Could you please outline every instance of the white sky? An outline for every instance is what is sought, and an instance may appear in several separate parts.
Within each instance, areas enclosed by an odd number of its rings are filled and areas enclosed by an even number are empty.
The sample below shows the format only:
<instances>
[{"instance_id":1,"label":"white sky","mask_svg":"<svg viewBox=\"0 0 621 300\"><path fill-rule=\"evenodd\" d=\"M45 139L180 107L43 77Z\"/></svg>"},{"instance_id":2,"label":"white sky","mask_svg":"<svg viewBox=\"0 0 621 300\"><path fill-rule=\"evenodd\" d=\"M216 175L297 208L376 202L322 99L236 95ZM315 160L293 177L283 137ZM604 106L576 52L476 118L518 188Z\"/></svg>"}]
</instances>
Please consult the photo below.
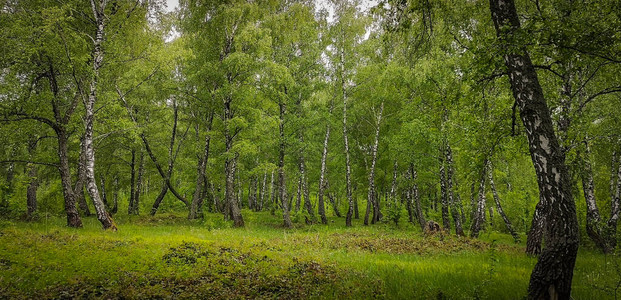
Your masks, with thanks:
<instances>
[{"instance_id":1,"label":"white sky","mask_svg":"<svg viewBox=\"0 0 621 300\"><path fill-rule=\"evenodd\" d=\"M378 0L361 0L360 3L360 8L364 11L378 4ZM179 0L166 0L167 6L167 11L172 11L176 8L177 8L179 4ZM321 7L326 7L328 4L328 0L315 0L318 8ZM332 9L329 9L330 13L330 20L332 17Z\"/></svg>"},{"instance_id":2,"label":"white sky","mask_svg":"<svg viewBox=\"0 0 621 300\"><path fill-rule=\"evenodd\" d=\"M167 11L169 12L172 11L177 8L179 4L179 0L166 0L167 7L166 10Z\"/></svg>"}]
</instances>

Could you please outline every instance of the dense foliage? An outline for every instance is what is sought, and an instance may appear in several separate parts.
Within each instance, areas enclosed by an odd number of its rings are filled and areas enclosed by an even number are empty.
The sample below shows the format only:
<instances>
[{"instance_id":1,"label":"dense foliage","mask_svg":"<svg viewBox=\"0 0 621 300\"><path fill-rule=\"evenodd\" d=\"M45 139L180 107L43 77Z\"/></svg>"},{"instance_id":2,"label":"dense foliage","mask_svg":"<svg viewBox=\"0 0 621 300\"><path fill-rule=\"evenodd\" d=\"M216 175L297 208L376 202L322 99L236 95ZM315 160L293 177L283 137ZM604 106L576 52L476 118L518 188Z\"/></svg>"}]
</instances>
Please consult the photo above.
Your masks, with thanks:
<instances>
[{"instance_id":1,"label":"dense foliage","mask_svg":"<svg viewBox=\"0 0 621 300\"><path fill-rule=\"evenodd\" d=\"M351 226L360 218L365 226L380 222L409 223L429 234L438 229L461 236L477 237L481 231L510 233L516 243L527 241L527 253L539 256L544 239L551 250L561 227L577 219L581 244L605 253L615 252L621 193L621 6L618 1L523 1L385 0L381 1L239 0L181 0L179 7L171 11L161 0L47 0L25 1L0 0L0 217L33 221L63 215L69 227L82 227L84 217L95 215L105 229L124 231L114 220L117 215L187 213L189 219L201 219L207 213L220 213L237 228L259 211L269 212L287 228L329 223L329 219ZM531 66L542 104L533 109L517 83L532 84L518 79L523 62L510 65L517 56ZM547 135L533 131L542 120L529 121L535 109L551 121ZM516 17L504 23L500 12L506 2L516 6ZM546 173L548 144L561 169ZM563 187L559 202L549 201L553 180Z\"/></svg>"}]
</instances>

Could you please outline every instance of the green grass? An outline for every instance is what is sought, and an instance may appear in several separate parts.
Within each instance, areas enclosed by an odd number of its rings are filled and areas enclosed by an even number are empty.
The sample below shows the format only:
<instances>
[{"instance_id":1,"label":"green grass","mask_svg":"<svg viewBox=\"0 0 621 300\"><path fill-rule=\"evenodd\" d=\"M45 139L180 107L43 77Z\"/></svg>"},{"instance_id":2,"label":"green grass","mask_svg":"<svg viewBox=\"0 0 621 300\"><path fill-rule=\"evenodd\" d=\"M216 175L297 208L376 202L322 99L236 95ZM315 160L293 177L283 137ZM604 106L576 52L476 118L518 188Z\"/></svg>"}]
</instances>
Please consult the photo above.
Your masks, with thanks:
<instances>
[{"instance_id":1,"label":"green grass","mask_svg":"<svg viewBox=\"0 0 621 300\"><path fill-rule=\"evenodd\" d=\"M182 214L165 214L154 217L116 216L119 232L104 232L95 218L85 218L83 229L66 228L62 218L46 218L34 223L3 221L0 225L0 298L285 298L354 298L428 299L524 299L531 270L537 260L523 254L523 245L514 245L510 236L495 232L483 233L480 239L459 238L452 236L423 236L418 228L408 224L397 227L388 223L364 226L356 219L353 228L346 228L342 219L330 219L330 225L296 225L296 229L284 230L279 217L268 214L244 212L247 228L234 229L219 215L211 214L199 221L187 221ZM605 256L583 248L579 254L575 270L573 289L573 299L605 299L614 297L614 288L621 279L617 256Z\"/></svg>"}]
</instances>

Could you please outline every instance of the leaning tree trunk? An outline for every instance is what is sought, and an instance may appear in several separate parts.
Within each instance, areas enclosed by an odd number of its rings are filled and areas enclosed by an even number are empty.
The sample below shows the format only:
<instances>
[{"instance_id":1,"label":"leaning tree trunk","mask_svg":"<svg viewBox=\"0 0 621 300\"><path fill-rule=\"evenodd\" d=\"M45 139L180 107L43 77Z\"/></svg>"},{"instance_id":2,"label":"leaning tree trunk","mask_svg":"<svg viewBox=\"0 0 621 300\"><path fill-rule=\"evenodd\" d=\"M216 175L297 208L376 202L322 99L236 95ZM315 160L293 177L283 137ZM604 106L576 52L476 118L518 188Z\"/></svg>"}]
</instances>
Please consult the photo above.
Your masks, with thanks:
<instances>
[{"instance_id":1,"label":"leaning tree trunk","mask_svg":"<svg viewBox=\"0 0 621 300\"><path fill-rule=\"evenodd\" d=\"M279 196L278 198L282 206L283 212L283 223L284 227L288 228L292 228L292 223L290 219L289 212L289 204L286 198L286 192L285 173L284 169L285 147L284 119L285 113L285 103L281 102L279 104L279 131L280 135L279 150L278 180L278 188Z\"/></svg>"},{"instance_id":2,"label":"leaning tree trunk","mask_svg":"<svg viewBox=\"0 0 621 300\"><path fill-rule=\"evenodd\" d=\"M483 226L485 222L484 218L485 212L486 197L485 196L485 181L486 183L485 171L487 163L487 158L484 163L479 186L478 203L477 201L476 209L472 223L470 236L474 238L478 237L479 233Z\"/></svg>"},{"instance_id":3,"label":"leaning tree trunk","mask_svg":"<svg viewBox=\"0 0 621 300\"><path fill-rule=\"evenodd\" d=\"M575 207L571 192L571 184L563 151L554 132L553 123L536 73L526 47L519 45L515 47L507 45L504 60L508 71L510 84L527 136L532 160L536 171L541 199L545 208L546 229L545 234L546 244L531 275L528 297L532 299L569 299L571 294L571 284L579 243L578 225ZM490 10L499 41L506 44L520 33L520 22L513 0L490 0Z\"/></svg>"},{"instance_id":4,"label":"leaning tree trunk","mask_svg":"<svg viewBox=\"0 0 621 300\"><path fill-rule=\"evenodd\" d=\"M586 229L587 233L594 243L605 253L611 252L611 250L605 236L604 228L602 228L601 216L595 199L593 174L590 159L590 150L586 138L584 141L586 152L582 160L584 168L580 173L585 201L587 210L586 215ZM579 159L581 158L579 152L578 154Z\"/></svg>"},{"instance_id":5,"label":"leaning tree trunk","mask_svg":"<svg viewBox=\"0 0 621 300\"><path fill-rule=\"evenodd\" d=\"M144 134L141 134L141 138L148 154L163 180L161 191L154 202L151 211L151 216L155 215L162 201L169 190L172 192L175 197L189 207L190 205L186 199L178 193L171 183L171 179L174 168L175 159L180 147L181 143L180 141L176 151L174 149L176 138L178 119L178 108L176 99L173 99L173 126L172 128L168 151L168 169L165 174L162 167L157 160Z\"/></svg>"},{"instance_id":6,"label":"leaning tree trunk","mask_svg":"<svg viewBox=\"0 0 621 300\"><path fill-rule=\"evenodd\" d=\"M327 195L333 207L333 211L335 215L336 216L340 218L342 216L339 210L337 201L335 199L333 193L328 193L328 195Z\"/></svg>"},{"instance_id":7,"label":"leaning tree trunk","mask_svg":"<svg viewBox=\"0 0 621 300\"><path fill-rule=\"evenodd\" d=\"M91 0L91 4L96 27L95 36L93 41L92 66L93 72L90 84L90 92L88 96L84 101L85 110L84 121L85 126L84 139L85 163L86 188L93 202L98 220L101 222L103 229L117 231L116 225L110 215L106 210L104 203L101 199L95 178L95 158L93 138L93 130L95 115L95 105L97 98L97 91L99 76L99 70L103 62L104 54L102 50L101 45L104 39L105 17L104 13L106 1L101 2L99 7L95 2L95 0Z\"/></svg>"},{"instance_id":8,"label":"leaning tree trunk","mask_svg":"<svg viewBox=\"0 0 621 300\"><path fill-rule=\"evenodd\" d=\"M510 221L504 212L502 208L493 178L493 169L490 161L488 161L488 178L490 186L496 206L498 212L502 218L508 231L509 231L513 238L516 243L519 243L520 239L518 234L514 229Z\"/></svg>"},{"instance_id":9,"label":"leaning tree trunk","mask_svg":"<svg viewBox=\"0 0 621 300\"><path fill-rule=\"evenodd\" d=\"M448 199L449 205L451 209L451 214L455 224L456 235L460 236L464 236L461 216L458 207L459 205L455 196L454 191L453 181L455 174L452 156L452 151L450 145L447 144L445 150L445 154L447 169L447 181Z\"/></svg>"}]
</instances>

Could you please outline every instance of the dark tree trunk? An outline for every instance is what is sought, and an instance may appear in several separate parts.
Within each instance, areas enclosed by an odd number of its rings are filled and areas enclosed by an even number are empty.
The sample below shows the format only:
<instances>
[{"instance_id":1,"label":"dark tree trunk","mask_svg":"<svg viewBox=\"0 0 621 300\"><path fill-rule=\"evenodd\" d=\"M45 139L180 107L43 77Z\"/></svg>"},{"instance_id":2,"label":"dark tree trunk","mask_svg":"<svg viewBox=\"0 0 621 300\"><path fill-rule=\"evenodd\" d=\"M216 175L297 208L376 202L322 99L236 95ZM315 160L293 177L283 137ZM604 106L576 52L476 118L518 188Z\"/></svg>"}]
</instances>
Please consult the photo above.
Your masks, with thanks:
<instances>
[{"instance_id":1,"label":"dark tree trunk","mask_svg":"<svg viewBox=\"0 0 621 300\"><path fill-rule=\"evenodd\" d=\"M270 188L270 209L273 215L276 208L275 201L275 191L274 176L274 172L273 169L271 173Z\"/></svg>"},{"instance_id":2,"label":"dark tree trunk","mask_svg":"<svg viewBox=\"0 0 621 300\"><path fill-rule=\"evenodd\" d=\"M292 223L289 214L289 205L286 194L285 172L284 168L285 148L284 115L285 117L285 103L281 102L279 104L279 131L280 135L279 148L278 180L279 197L278 198L282 206L283 212L283 224L285 228L292 228Z\"/></svg>"},{"instance_id":3,"label":"dark tree trunk","mask_svg":"<svg viewBox=\"0 0 621 300\"><path fill-rule=\"evenodd\" d=\"M144 155L142 152L138 163L138 175L136 183L136 187L134 193L135 193L134 198L133 209L132 214L137 215L139 215L140 198L141 192L142 194L144 171Z\"/></svg>"},{"instance_id":4,"label":"dark tree trunk","mask_svg":"<svg viewBox=\"0 0 621 300\"><path fill-rule=\"evenodd\" d=\"M545 215L543 203L540 199L535 208L532 221L531 223L531 227L528 233L527 237L526 254L533 256L538 256L541 252L541 247L543 239L544 233L545 222L544 215Z\"/></svg>"},{"instance_id":5,"label":"dark tree trunk","mask_svg":"<svg viewBox=\"0 0 621 300\"><path fill-rule=\"evenodd\" d=\"M28 169L29 183L27 189L27 218L32 220L37 209L37 191L39 183L37 176L37 169L35 164L29 164Z\"/></svg>"},{"instance_id":6,"label":"dark tree trunk","mask_svg":"<svg viewBox=\"0 0 621 300\"><path fill-rule=\"evenodd\" d=\"M617 241L617 226L621 211L621 162L617 169L617 182L615 196L611 201L611 214L610 218L607 223L608 229L608 237L609 245L610 249L615 249Z\"/></svg>"},{"instance_id":7,"label":"dark tree trunk","mask_svg":"<svg viewBox=\"0 0 621 300\"><path fill-rule=\"evenodd\" d=\"M159 208L160 205L168 191L168 187L165 182L163 184L160 191L153 204L150 214L152 216L154 216Z\"/></svg>"},{"instance_id":8,"label":"dark tree trunk","mask_svg":"<svg viewBox=\"0 0 621 300\"><path fill-rule=\"evenodd\" d=\"M26 195L27 212L26 216L28 220L32 220L36 212L37 208L37 193L39 182L37 176L37 168L36 164L27 164L27 173L29 178L29 182ZM38 138L34 135L30 141L29 139L28 146L28 152L31 159L34 158Z\"/></svg>"},{"instance_id":9,"label":"dark tree trunk","mask_svg":"<svg viewBox=\"0 0 621 300\"><path fill-rule=\"evenodd\" d=\"M333 207L333 209L335 216L340 217L338 218L342 217L342 216L339 209L338 204L335 198L333 193L328 193L328 197Z\"/></svg>"},{"instance_id":10,"label":"dark tree trunk","mask_svg":"<svg viewBox=\"0 0 621 300\"><path fill-rule=\"evenodd\" d=\"M450 223L449 214L449 202L447 189L446 184L446 176L444 160L441 158L440 165L440 181L441 199L441 203L442 207L441 209L443 228L445 231L450 232L450 227L451 227Z\"/></svg>"},{"instance_id":11,"label":"dark tree trunk","mask_svg":"<svg viewBox=\"0 0 621 300\"><path fill-rule=\"evenodd\" d=\"M206 176L206 166L208 162L209 154L209 150L211 138L211 134L209 132L211 130L213 119L213 113L211 113L208 120L207 127L207 133L205 137L205 144L202 156L200 156L198 160L196 184L188 216L188 219L196 219L199 215L199 208L202 197L201 196L207 181Z\"/></svg>"},{"instance_id":12,"label":"dark tree trunk","mask_svg":"<svg viewBox=\"0 0 621 300\"><path fill-rule=\"evenodd\" d=\"M84 185L86 181L85 166L86 165L85 158L85 152L83 142L83 136L80 145L80 152L78 160L77 170L76 181L75 185L73 189L76 200L78 207L84 216L91 216L90 210L86 200L84 189Z\"/></svg>"},{"instance_id":13,"label":"dark tree trunk","mask_svg":"<svg viewBox=\"0 0 621 300\"><path fill-rule=\"evenodd\" d=\"M233 112L231 106L232 99L231 99L230 95L225 98L224 105L224 132L226 156L225 163L225 197L224 201L225 206L224 211L225 219L232 219L235 227L244 227L244 222L238 203L235 198L235 184L236 162L239 155L237 152L233 153L233 141L235 137L239 132L239 129L235 128L236 129L229 128L230 122L233 118Z\"/></svg>"},{"instance_id":14,"label":"dark tree trunk","mask_svg":"<svg viewBox=\"0 0 621 300\"><path fill-rule=\"evenodd\" d=\"M507 45L508 49L504 57L512 90L527 134L531 156L537 176L541 199L545 208L546 228L545 232L546 244L531 275L529 294L529 299L569 299L571 294L571 285L574 267L579 244L578 226L575 207L571 192L571 185L563 151L555 135L552 120L535 70L525 47L515 47ZM490 10L499 41L505 44L520 31L520 22L513 0L490 0Z\"/></svg>"},{"instance_id":15,"label":"dark tree trunk","mask_svg":"<svg viewBox=\"0 0 621 300\"><path fill-rule=\"evenodd\" d=\"M163 180L163 185L160 193L156 199L152 207L151 213L152 217L157 211L167 192L170 190L176 198L183 202L188 208L190 204L183 196L178 193L171 183L171 179L174 168L175 159L180 147L181 143L180 141L176 151L174 149L176 138L178 119L178 108L176 99L173 99L173 126L168 151L168 171L165 173L150 147L145 135L141 133L141 138L148 154Z\"/></svg>"},{"instance_id":16,"label":"dark tree trunk","mask_svg":"<svg viewBox=\"0 0 621 300\"><path fill-rule=\"evenodd\" d=\"M135 150L131 150L130 175L130 196L128 208L128 215L132 215L134 211L134 203L136 180L136 171L135 154Z\"/></svg>"},{"instance_id":17,"label":"dark tree trunk","mask_svg":"<svg viewBox=\"0 0 621 300\"><path fill-rule=\"evenodd\" d=\"M504 212L502 208L493 178L493 169L491 163L492 162L488 162L488 176L490 187L492 191L497 210L504 222L507 229L513 237L515 242L519 243L520 239L518 234L514 229L510 221Z\"/></svg>"},{"instance_id":18,"label":"dark tree trunk","mask_svg":"<svg viewBox=\"0 0 621 300\"><path fill-rule=\"evenodd\" d=\"M101 176L100 179L101 192L102 196L102 200L106 208L106 210L109 210L109 205L106 191L105 180L105 176Z\"/></svg>"},{"instance_id":19,"label":"dark tree trunk","mask_svg":"<svg viewBox=\"0 0 621 300\"><path fill-rule=\"evenodd\" d=\"M410 172L412 176L412 197L414 200L415 207L417 220L423 231L425 227L426 223L425 217L424 217L420 198L418 186L416 180L417 182L417 173L414 167L413 163L411 163L410 166Z\"/></svg>"},{"instance_id":20,"label":"dark tree trunk","mask_svg":"<svg viewBox=\"0 0 621 300\"><path fill-rule=\"evenodd\" d=\"M258 209L258 211L262 211L264 207L266 192L267 194L267 171L265 171L264 174L262 182L262 184L260 192L260 201Z\"/></svg>"},{"instance_id":21,"label":"dark tree trunk","mask_svg":"<svg viewBox=\"0 0 621 300\"><path fill-rule=\"evenodd\" d=\"M76 207L76 200L71 181L71 175L69 166L68 151L68 139L64 128L57 128L58 145L59 169L64 199L64 206L67 217L67 226L77 228L82 227L82 222Z\"/></svg>"},{"instance_id":22,"label":"dark tree trunk","mask_svg":"<svg viewBox=\"0 0 621 300\"><path fill-rule=\"evenodd\" d=\"M451 209L451 214L455 224L456 235L460 236L464 236L461 217L459 209L460 205L455 196L454 189L454 182L455 172L452 155L452 151L451 147L447 143L445 150L445 154L447 170L447 181L448 199L449 205Z\"/></svg>"},{"instance_id":23,"label":"dark tree trunk","mask_svg":"<svg viewBox=\"0 0 621 300\"><path fill-rule=\"evenodd\" d=\"M111 214L116 214L118 210L118 193L119 189L118 184L118 176L115 175L114 179L113 194L113 206L111 210Z\"/></svg>"},{"instance_id":24,"label":"dark tree trunk","mask_svg":"<svg viewBox=\"0 0 621 300\"><path fill-rule=\"evenodd\" d=\"M408 188L404 193L405 197L405 203L406 209L408 213L408 220L409 222L414 224L414 220L413 203L414 199L413 201L412 189ZM410 181L412 179L411 178L410 174L409 169L405 176L406 180Z\"/></svg>"}]
</instances>

